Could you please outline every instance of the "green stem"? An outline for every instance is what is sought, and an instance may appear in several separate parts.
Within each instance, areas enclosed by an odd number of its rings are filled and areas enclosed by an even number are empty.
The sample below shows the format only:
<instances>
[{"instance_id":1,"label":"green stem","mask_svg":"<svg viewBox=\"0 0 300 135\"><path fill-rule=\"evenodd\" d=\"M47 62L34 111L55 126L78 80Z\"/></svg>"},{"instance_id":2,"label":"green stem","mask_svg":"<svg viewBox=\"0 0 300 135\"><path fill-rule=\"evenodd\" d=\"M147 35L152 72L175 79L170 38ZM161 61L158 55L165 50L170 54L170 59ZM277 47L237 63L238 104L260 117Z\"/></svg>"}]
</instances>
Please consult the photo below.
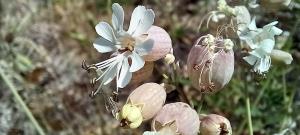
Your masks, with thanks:
<instances>
[{"instance_id":1,"label":"green stem","mask_svg":"<svg viewBox=\"0 0 300 135\"><path fill-rule=\"evenodd\" d=\"M33 124L36 129L40 135L45 135L45 133L37 121L34 117L33 115L27 106L24 102L20 95L18 93L15 87L5 74L3 70L2 69L1 67L0 69L0 74L4 81L7 85L13 94L16 100L21 106L25 112L27 116Z\"/></svg>"},{"instance_id":2,"label":"green stem","mask_svg":"<svg viewBox=\"0 0 300 135\"><path fill-rule=\"evenodd\" d=\"M246 100L247 114L248 118L247 116L248 120L249 132L250 135L253 135L252 120L251 115L250 100L249 96L247 96Z\"/></svg>"},{"instance_id":3,"label":"green stem","mask_svg":"<svg viewBox=\"0 0 300 135\"><path fill-rule=\"evenodd\" d=\"M271 80L269 79L268 79L265 84L260 91L260 92L256 98L254 102L253 106L257 106L260 101L262 98L262 97L267 89L269 85ZM241 134L241 133L245 126L247 122L247 121L245 118L241 123L239 128L238 129L237 134Z\"/></svg>"}]
</instances>

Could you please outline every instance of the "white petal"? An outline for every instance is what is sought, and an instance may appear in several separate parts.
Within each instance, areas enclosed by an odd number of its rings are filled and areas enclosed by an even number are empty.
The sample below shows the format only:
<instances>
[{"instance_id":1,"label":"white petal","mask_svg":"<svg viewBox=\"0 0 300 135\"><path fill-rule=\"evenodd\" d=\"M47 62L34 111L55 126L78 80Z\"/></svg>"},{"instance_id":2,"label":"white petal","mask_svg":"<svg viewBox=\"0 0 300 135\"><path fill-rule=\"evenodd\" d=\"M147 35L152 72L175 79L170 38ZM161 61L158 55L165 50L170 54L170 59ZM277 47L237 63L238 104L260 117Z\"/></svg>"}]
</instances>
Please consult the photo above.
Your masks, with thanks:
<instances>
[{"instance_id":1,"label":"white petal","mask_svg":"<svg viewBox=\"0 0 300 135\"><path fill-rule=\"evenodd\" d=\"M128 56L131 58L131 62L133 63L131 63L130 72L135 72L142 68L144 66L145 62L143 58L135 52L133 51L131 55Z\"/></svg>"},{"instance_id":2,"label":"white petal","mask_svg":"<svg viewBox=\"0 0 300 135\"><path fill-rule=\"evenodd\" d=\"M245 30L250 23L251 22L251 18L250 14L248 10L245 6L235 6L235 8L234 8L236 12L236 21L238 25L238 31L237 31L240 36L240 32Z\"/></svg>"},{"instance_id":3,"label":"white petal","mask_svg":"<svg viewBox=\"0 0 300 135\"><path fill-rule=\"evenodd\" d=\"M275 41L271 39L266 39L260 42L260 48L268 54L270 54L274 47L275 43Z\"/></svg>"},{"instance_id":4,"label":"white petal","mask_svg":"<svg viewBox=\"0 0 300 135\"><path fill-rule=\"evenodd\" d=\"M128 59L124 59L123 62L122 67L120 73L120 75L117 82L118 84L116 85L120 88L124 88L130 81L132 77L132 73L130 72L129 71L129 66Z\"/></svg>"},{"instance_id":5,"label":"white petal","mask_svg":"<svg viewBox=\"0 0 300 135\"><path fill-rule=\"evenodd\" d=\"M267 32L273 36L276 35L280 35L283 31L280 29L274 26L279 23L277 22L279 21L275 21L273 22L268 24L263 27L263 28L265 31L266 32Z\"/></svg>"},{"instance_id":6,"label":"white petal","mask_svg":"<svg viewBox=\"0 0 300 135\"><path fill-rule=\"evenodd\" d=\"M147 32L153 24L154 22L155 15L153 11L154 10L148 9L149 10L145 11L144 16L145 17L141 20L136 28L136 29L133 35L134 37L137 36L138 36Z\"/></svg>"},{"instance_id":7,"label":"white petal","mask_svg":"<svg viewBox=\"0 0 300 135\"><path fill-rule=\"evenodd\" d=\"M154 40L150 39L147 40L141 44L135 46L135 51L141 56L148 54L152 49L154 44Z\"/></svg>"},{"instance_id":8,"label":"white petal","mask_svg":"<svg viewBox=\"0 0 300 135\"><path fill-rule=\"evenodd\" d=\"M122 7L117 3L114 3L112 6L113 13L112 16L112 22L113 26L116 31L123 31L124 15L124 11Z\"/></svg>"},{"instance_id":9,"label":"white petal","mask_svg":"<svg viewBox=\"0 0 300 135\"><path fill-rule=\"evenodd\" d=\"M276 35L280 35L283 31L280 29L274 26L272 29L273 34Z\"/></svg>"},{"instance_id":10,"label":"white petal","mask_svg":"<svg viewBox=\"0 0 300 135\"><path fill-rule=\"evenodd\" d=\"M279 23L277 22L279 21L276 21L272 22L264 26L265 27L274 26Z\"/></svg>"},{"instance_id":11,"label":"white petal","mask_svg":"<svg viewBox=\"0 0 300 135\"><path fill-rule=\"evenodd\" d=\"M274 47L275 43L275 41L270 39L266 39L260 42L259 43L258 48L257 48L249 53L250 54L260 58L264 58L265 56L269 56Z\"/></svg>"},{"instance_id":12,"label":"white petal","mask_svg":"<svg viewBox=\"0 0 300 135\"><path fill-rule=\"evenodd\" d=\"M109 52L113 51L117 49L112 42L111 42L107 40L102 37L99 37L98 39L97 37L93 44L94 47L98 52L103 53Z\"/></svg>"},{"instance_id":13,"label":"white petal","mask_svg":"<svg viewBox=\"0 0 300 135\"><path fill-rule=\"evenodd\" d=\"M143 6L137 6L132 13L130 24L128 31L128 33L132 34L135 30L135 29L139 22L143 17L144 13L146 10L147 9Z\"/></svg>"},{"instance_id":14,"label":"white petal","mask_svg":"<svg viewBox=\"0 0 300 135\"><path fill-rule=\"evenodd\" d=\"M154 22L154 19L155 15L153 11L154 10L148 9L146 10L144 6L139 6L133 11L132 15L129 28L128 31L128 33L135 37L147 32L150 27L151 27Z\"/></svg>"},{"instance_id":15,"label":"white petal","mask_svg":"<svg viewBox=\"0 0 300 135\"><path fill-rule=\"evenodd\" d=\"M97 33L102 37L106 39L107 40L108 40L113 43L115 43L116 39L115 35L113 30L109 24L105 22L99 22L101 23L97 24L95 28Z\"/></svg>"},{"instance_id":16,"label":"white petal","mask_svg":"<svg viewBox=\"0 0 300 135\"><path fill-rule=\"evenodd\" d=\"M259 49L256 49L248 53L252 56L254 56L258 58L262 58L266 56L267 54L263 51Z\"/></svg>"},{"instance_id":17,"label":"white petal","mask_svg":"<svg viewBox=\"0 0 300 135\"><path fill-rule=\"evenodd\" d=\"M114 64L110 66L110 67L105 70L107 70L104 76L102 81L104 85L105 85L111 82L115 77L118 70L118 64L120 63L114 63Z\"/></svg>"},{"instance_id":18,"label":"white petal","mask_svg":"<svg viewBox=\"0 0 300 135\"><path fill-rule=\"evenodd\" d=\"M252 55L247 56L242 58L251 65L254 65L258 59L258 58Z\"/></svg>"},{"instance_id":19,"label":"white petal","mask_svg":"<svg viewBox=\"0 0 300 135\"><path fill-rule=\"evenodd\" d=\"M248 27L250 30L257 30L257 28L255 18L253 18Z\"/></svg>"},{"instance_id":20,"label":"white petal","mask_svg":"<svg viewBox=\"0 0 300 135\"><path fill-rule=\"evenodd\" d=\"M103 78L102 82L104 82L104 86L105 85L109 83L114 79L117 74L117 73L120 69L122 64L123 59L126 58L123 54L121 54L117 56L114 56L118 58L114 61L116 62L111 63L111 65L106 69L105 74Z\"/></svg>"},{"instance_id":21,"label":"white petal","mask_svg":"<svg viewBox=\"0 0 300 135\"><path fill-rule=\"evenodd\" d=\"M256 67L259 73L262 73L268 71L270 67L271 61L270 57L268 56L264 57L266 58L260 59L260 61Z\"/></svg>"}]
</instances>

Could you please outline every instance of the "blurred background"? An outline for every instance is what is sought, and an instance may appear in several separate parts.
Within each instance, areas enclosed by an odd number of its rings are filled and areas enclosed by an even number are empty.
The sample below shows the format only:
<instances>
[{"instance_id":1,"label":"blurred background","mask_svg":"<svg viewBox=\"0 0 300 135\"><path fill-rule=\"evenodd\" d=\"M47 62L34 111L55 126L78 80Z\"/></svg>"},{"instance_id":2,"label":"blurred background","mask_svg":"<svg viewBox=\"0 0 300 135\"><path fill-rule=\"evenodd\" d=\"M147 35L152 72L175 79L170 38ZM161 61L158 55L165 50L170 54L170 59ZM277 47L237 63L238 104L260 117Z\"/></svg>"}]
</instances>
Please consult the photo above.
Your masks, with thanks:
<instances>
[{"instance_id":1,"label":"blurred background","mask_svg":"<svg viewBox=\"0 0 300 135\"><path fill-rule=\"evenodd\" d=\"M90 63L97 63L110 56L99 53L93 48L92 44L97 35L94 28L97 23L101 21L111 22L111 3L118 2L125 9L125 28L128 27L132 10L138 5L144 5L148 8L152 8L156 14L155 25L162 27L169 32L173 42L174 54L180 66L175 69L159 60L155 64L153 74L147 81L170 84L170 89L168 93L167 102L182 101L186 100L200 113L214 113L222 115L230 120L235 135L245 135L249 134L247 119L246 96L250 96L253 129L255 135L295 135L300 134L300 31L299 23L300 15L300 0L292 1L290 6L273 11L267 7L251 10L252 16L257 16L257 24L261 27L275 20L279 21L278 27L285 31L283 35L278 38L277 48L290 52L294 59L291 65L273 65L268 73L264 76L257 76L250 72L249 67L243 65L237 54L234 76L225 89L213 95L201 95L191 87L186 71L186 62L189 51L195 40L200 36L206 34L210 31L204 28L199 31L198 26L205 15L209 12L216 9L216 0L121 0L117 1L111 0L0 0L0 131L0 135L38 135L33 122L29 120L20 103L15 98L13 91L17 91L28 108L27 112L32 113L45 134L52 135L141 135L143 131L150 130L150 122L146 122L142 127L134 130L120 128L118 121L114 120L110 113L106 111L102 97L98 96L92 99L89 95L92 89L88 73L80 67L83 59ZM126 98L126 94L140 84L132 84L121 91L120 105ZM229 5L247 5L247 0L230 0ZM185 97L181 96L177 89L185 91Z\"/></svg>"}]
</instances>

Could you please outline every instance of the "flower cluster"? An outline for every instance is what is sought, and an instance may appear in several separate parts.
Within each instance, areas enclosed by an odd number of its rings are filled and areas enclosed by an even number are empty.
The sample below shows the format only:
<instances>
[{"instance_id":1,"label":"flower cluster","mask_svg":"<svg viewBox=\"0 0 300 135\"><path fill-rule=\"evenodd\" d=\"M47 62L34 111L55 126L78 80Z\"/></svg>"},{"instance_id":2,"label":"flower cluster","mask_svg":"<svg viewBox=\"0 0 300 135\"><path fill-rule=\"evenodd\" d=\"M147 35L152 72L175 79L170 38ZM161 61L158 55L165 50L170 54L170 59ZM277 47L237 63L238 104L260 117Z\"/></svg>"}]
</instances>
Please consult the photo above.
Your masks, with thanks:
<instances>
[{"instance_id":1,"label":"flower cluster","mask_svg":"<svg viewBox=\"0 0 300 135\"><path fill-rule=\"evenodd\" d=\"M101 62L90 65L83 63L83 67L88 70L93 70L97 72L97 77L92 79L92 83L99 82L100 84L96 91L93 91L92 95L96 94L100 91L111 106L111 110L116 119L120 121L120 126L130 128L138 128L145 121L152 119L152 131L144 132L144 135L173 135L177 134L186 135L195 135L200 132L206 135L232 135L231 123L224 117L216 114L200 115L188 104L182 102L178 102L165 104L167 93L164 86L156 83L145 83L134 89L128 97L126 103L119 109L116 102L112 97L105 94L102 90L102 86L109 84L115 79L116 81L116 94L119 89L127 86L131 80L140 82L152 74L154 65L154 61L163 58L165 63L170 64L175 61L172 48L172 42L168 33L163 29L157 26L153 26L155 14L152 9L147 9L143 6L136 7L133 11L129 27L126 32L123 27L124 19L124 13L123 9L118 3L112 4L112 26L105 22L101 22L94 27L99 36L93 44L94 48L101 53L112 53L110 58ZM255 18L251 21L251 17L248 9L244 6L238 6L232 7L227 4L225 0L219 0L217 10L208 14L207 27L211 19L216 22L225 23L220 26L225 26L229 21L232 29L231 36L222 35L223 28L215 35L209 34L199 37L189 53L187 63L187 70L192 86L198 90L201 94L214 93L224 88L230 81L234 72L234 51L235 43L241 42L241 48L245 45L248 51L246 56L242 58L250 65L253 66L253 70L259 74L266 73L271 66L271 58L289 65L293 59L289 53L275 49L275 36L280 35L283 31L275 26L278 22L276 21L268 24L261 28L257 28ZM221 22L222 18L227 21Z\"/></svg>"}]
</instances>

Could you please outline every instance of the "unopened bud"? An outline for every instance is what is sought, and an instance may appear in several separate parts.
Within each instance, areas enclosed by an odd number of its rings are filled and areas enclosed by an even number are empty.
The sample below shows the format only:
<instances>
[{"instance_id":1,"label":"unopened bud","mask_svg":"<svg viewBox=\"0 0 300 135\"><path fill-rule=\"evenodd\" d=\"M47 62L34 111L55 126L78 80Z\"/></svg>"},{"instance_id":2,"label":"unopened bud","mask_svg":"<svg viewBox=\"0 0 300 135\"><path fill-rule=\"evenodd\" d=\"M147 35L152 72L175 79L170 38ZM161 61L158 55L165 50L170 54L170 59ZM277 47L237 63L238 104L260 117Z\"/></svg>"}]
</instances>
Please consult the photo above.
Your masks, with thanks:
<instances>
[{"instance_id":1,"label":"unopened bud","mask_svg":"<svg viewBox=\"0 0 300 135\"><path fill-rule=\"evenodd\" d=\"M204 135L231 135L232 133L232 129L229 120L228 120L224 117L219 115L213 114L208 114L210 115L200 117L200 122L201 120L200 127L200 133Z\"/></svg>"},{"instance_id":2,"label":"unopened bud","mask_svg":"<svg viewBox=\"0 0 300 135\"><path fill-rule=\"evenodd\" d=\"M172 54L167 54L164 59L164 62L169 65L170 64L174 63L175 59L175 56Z\"/></svg>"},{"instance_id":3,"label":"unopened bud","mask_svg":"<svg viewBox=\"0 0 300 135\"><path fill-rule=\"evenodd\" d=\"M233 49L234 43L229 39L225 39L224 42L224 46L226 51L229 51Z\"/></svg>"},{"instance_id":4,"label":"unopened bud","mask_svg":"<svg viewBox=\"0 0 300 135\"><path fill-rule=\"evenodd\" d=\"M281 9L285 8L289 6L291 2L291 0L261 0L261 7L266 10L268 11L275 12Z\"/></svg>"},{"instance_id":5,"label":"unopened bud","mask_svg":"<svg viewBox=\"0 0 300 135\"><path fill-rule=\"evenodd\" d=\"M142 116L143 116L143 120L147 120L152 118L162 107L166 99L166 93L164 87L156 83L146 83L138 87L133 91L132 91L127 100L127 102L131 102L133 104L137 104L141 106Z\"/></svg>"},{"instance_id":6,"label":"unopened bud","mask_svg":"<svg viewBox=\"0 0 300 135\"><path fill-rule=\"evenodd\" d=\"M119 119L121 120L121 125L127 126L125 125L127 125L131 128L137 128L142 122L143 118L141 112L141 108L139 106L131 104L132 103L128 103L124 105L122 109L120 114L121 114Z\"/></svg>"},{"instance_id":7,"label":"unopened bud","mask_svg":"<svg viewBox=\"0 0 300 135\"><path fill-rule=\"evenodd\" d=\"M270 55L272 59L272 61L280 63L283 63L289 65L287 64L292 64L290 63L294 60L293 59L290 53L280 50L278 50L274 49L273 51L272 49L271 55Z\"/></svg>"},{"instance_id":8,"label":"unopened bud","mask_svg":"<svg viewBox=\"0 0 300 135\"><path fill-rule=\"evenodd\" d=\"M235 13L234 9L227 4L226 0L218 0L218 10L225 13L227 15L235 15Z\"/></svg>"},{"instance_id":9,"label":"unopened bud","mask_svg":"<svg viewBox=\"0 0 300 135\"><path fill-rule=\"evenodd\" d=\"M163 135L173 135L177 134L186 135L196 135L199 131L199 127L200 123L199 118L197 112L188 105L188 104L180 102L175 102L177 103L172 103L164 105L164 106L155 117L152 122L152 130L157 131L157 132L162 134Z\"/></svg>"},{"instance_id":10,"label":"unopened bud","mask_svg":"<svg viewBox=\"0 0 300 135\"><path fill-rule=\"evenodd\" d=\"M138 87L134 90L131 93L128 98L126 103L123 107L120 114L119 120L121 120L121 125L124 126L128 126L131 128L135 128L139 127L143 120L144 121L150 119L161 109L166 99L166 93L164 89L161 85L154 83L147 83Z\"/></svg>"},{"instance_id":11,"label":"unopened bud","mask_svg":"<svg viewBox=\"0 0 300 135\"><path fill-rule=\"evenodd\" d=\"M153 26L148 30L147 35L148 35L147 37L148 39L152 39L154 42L153 48L151 50L148 54L144 56L145 61L155 61L159 59L163 58L169 53L172 51L172 43L171 39L169 35L165 30L161 28L156 26Z\"/></svg>"}]
</instances>

